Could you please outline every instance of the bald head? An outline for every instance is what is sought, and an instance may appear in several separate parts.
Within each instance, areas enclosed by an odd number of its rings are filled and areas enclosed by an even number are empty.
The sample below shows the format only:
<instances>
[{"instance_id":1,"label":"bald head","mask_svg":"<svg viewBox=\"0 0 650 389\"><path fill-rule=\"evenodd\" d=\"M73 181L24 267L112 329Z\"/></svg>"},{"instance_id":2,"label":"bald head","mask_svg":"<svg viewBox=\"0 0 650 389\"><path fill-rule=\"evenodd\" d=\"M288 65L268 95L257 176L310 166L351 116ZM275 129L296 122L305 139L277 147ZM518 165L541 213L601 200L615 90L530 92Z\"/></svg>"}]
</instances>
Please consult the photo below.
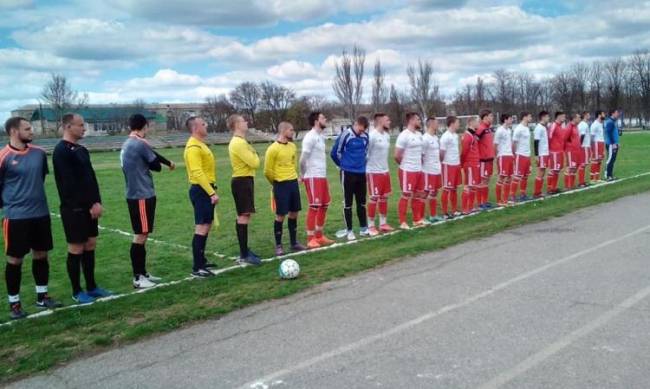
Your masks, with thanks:
<instances>
[{"instance_id":1,"label":"bald head","mask_svg":"<svg viewBox=\"0 0 650 389\"><path fill-rule=\"evenodd\" d=\"M281 143L282 142L292 141L295 135L295 132L292 124L288 122L284 121L278 124L278 139Z\"/></svg>"}]
</instances>

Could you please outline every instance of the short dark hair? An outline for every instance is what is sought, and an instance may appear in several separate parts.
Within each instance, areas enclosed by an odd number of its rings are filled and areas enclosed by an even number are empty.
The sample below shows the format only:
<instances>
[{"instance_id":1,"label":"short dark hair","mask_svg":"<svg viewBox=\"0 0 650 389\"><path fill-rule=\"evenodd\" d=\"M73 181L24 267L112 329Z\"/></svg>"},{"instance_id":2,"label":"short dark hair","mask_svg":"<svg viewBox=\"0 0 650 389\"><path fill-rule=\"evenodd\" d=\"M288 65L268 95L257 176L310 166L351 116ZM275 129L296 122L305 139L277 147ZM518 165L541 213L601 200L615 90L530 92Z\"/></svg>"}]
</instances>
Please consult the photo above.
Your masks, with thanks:
<instances>
[{"instance_id":1,"label":"short dark hair","mask_svg":"<svg viewBox=\"0 0 650 389\"><path fill-rule=\"evenodd\" d=\"M185 125L188 131L190 132L192 131L192 127L194 123L198 118L197 116L191 116L186 120Z\"/></svg>"},{"instance_id":2,"label":"short dark hair","mask_svg":"<svg viewBox=\"0 0 650 389\"><path fill-rule=\"evenodd\" d=\"M308 119L309 126L314 126L314 122L316 122L321 114L323 112L318 111L314 111L309 114Z\"/></svg>"},{"instance_id":3,"label":"short dark hair","mask_svg":"<svg viewBox=\"0 0 650 389\"><path fill-rule=\"evenodd\" d=\"M614 113L618 111L618 109L610 109L608 115L608 116L612 116Z\"/></svg>"},{"instance_id":4,"label":"short dark hair","mask_svg":"<svg viewBox=\"0 0 650 389\"><path fill-rule=\"evenodd\" d=\"M600 116L601 113L605 113L605 111L601 109L597 109L595 112L595 116L596 118Z\"/></svg>"},{"instance_id":5,"label":"short dark hair","mask_svg":"<svg viewBox=\"0 0 650 389\"><path fill-rule=\"evenodd\" d=\"M562 111L556 111L555 114L555 119L556 119L560 116L566 113Z\"/></svg>"},{"instance_id":6,"label":"short dark hair","mask_svg":"<svg viewBox=\"0 0 650 389\"><path fill-rule=\"evenodd\" d=\"M144 115L137 113L139 114L134 114L129 117L129 128L132 130L141 130L146 126L148 125L148 121L145 117Z\"/></svg>"},{"instance_id":7,"label":"short dark hair","mask_svg":"<svg viewBox=\"0 0 650 389\"><path fill-rule=\"evenodd\" d=\"M6 120L5 124L4 126L6 132L9 136L11 129L19 129L20 127L21 122L24 121L29 122L28 120L23 117L17 116L15 117L10 117L10 118Z\"/></svg>"},{"instance_id":8,"label":"short dark hair","mask_svg":"<svg viewBox=\"0 0 650 389\"><path fill-rule=\"evenodd\" d=\"M520 118L518 119L522 120L525 117L530 115L530 112L524 111L520 113Z\"/></svg>"},{"instance_id":9,"label":"short dark hair","mask_svg":"<svg viewBox=\"0 0 650 389\"><path fill-rule=\"evenodd\" d=\"M62 125L65 126L71 124L77 114L73 113L67 113L62 116Z\"/></svg>"},{"instance_id":10,"label":"short dark hair","mask_svg":"<svg viewBox=\"0 0 650 389\"><path fill-rule=\"evenodd\" d=\"M425 124L428 126L430 122L435 121L437 122L437 119L434 117L428 117L426 120Z\"/></svg>"},{"instance_id":11,"label":"short dark hair","mask_svg":"<svg viewBox=\"0 0 650 389\"><path fill-rule=\"evenodd\" d=\"M417 112L413 112L411 111L406 113L405 118L406 123L408 123L414 116L418 116L419 118L419 114Z\"/></svg>"},{"instance_id":12,"label":"short dark hair","mask_svg":"<svg viewBox=\"0 0 650 389\"><path fill-rule=\"evenodd\" d=\"M366 116L360 116L356 119L356 123L362 125L366 130L369 126L369 122Z\"/></svg>"},{"instance_id":13,"label":"short dark hair","mask_svg":"<svg viewBox=\"0 0 650 389\"><path fill-rule=\"evenodd\" d=\"M479 116L479 117L482 121L484 118L492 113L492 111L488 109L484 109L480 111Z\"/></svg>"},{"instance_id":14,"label":"short dark hair","mask_svg":"<svg viewBox=\"0 0 650 389\"><path fill-rule=\"evenodd\" d=\"M548 116L550 115L548 111L542 110L538 115L538 119L541 120L544 116Z\"/></svg>"},{"instance_id":15,"label":"short dark hair","mask_svg":"<svg viewBox=\"0 0 650 389\"><path fill-rule=\"evenodd\" d=\"M590 113L587 111L583 111L581 114L581 118L583 119Z\"/></svg>"},{"instance_id":16,"label":"short dark hair","mask_svg":"<svg viewBox=\"0 0 650 389\"><path fill-rule=\"evenodd\" d=\"M500 123L503 124L504 124L506 120L507 120L512 116L508 113L504 113L500 115Z\"/></svg>"},{"instance_id":17,"label":"short dark hair","mask_svg":"<svg viewBox=\"0 0 650 389\"><path fill-rule=\"evenodd\" d=\"M447 127L448 127L457 121L458 121L458 118L456 116L452 115L448 116L447 115L446 122Z\"/></svg>"},{"instance_id":18,"label":"short dark hair","mask_svg":"<svg viewBox=\"0 0 650 389\"><path fill-rule=\"evenodd\" d=\"M383 112L378 112L374 114L373 119L374 120L376 121L377 120L382 117L387 116L387 114Z\"/></svg>"}]
</instances>

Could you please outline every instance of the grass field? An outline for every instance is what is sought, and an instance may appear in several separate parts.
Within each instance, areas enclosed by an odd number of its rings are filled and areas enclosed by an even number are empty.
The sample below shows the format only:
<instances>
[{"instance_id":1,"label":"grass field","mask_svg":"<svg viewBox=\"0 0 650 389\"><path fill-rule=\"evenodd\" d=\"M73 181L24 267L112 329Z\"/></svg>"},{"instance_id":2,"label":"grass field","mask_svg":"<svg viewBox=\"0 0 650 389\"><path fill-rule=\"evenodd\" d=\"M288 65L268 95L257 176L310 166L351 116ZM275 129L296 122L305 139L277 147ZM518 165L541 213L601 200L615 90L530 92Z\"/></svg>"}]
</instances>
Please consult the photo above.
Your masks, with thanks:
<instances>
[{"instance_id":1,"label":"grass field","mask_svg":"<svg viewBox=\"0 0 650 389\"><path fill-rule=\"evenodd\" d=\"M214 317L260 301L285 296L326 281L360 271L409 255L437 249L466 240L490 234L518 225L564 214L572 210L650 189L650 177L646 176L612 185L454 222L326 251L316 252L300 257L302 276L293 282L277 281L276 263L232 271L212 279L185 283L79 309L60 311L46 317L25 321L0 328L0 382L46 369L76 357L173 329L194 321ZM168 243L189 246L193 231L193 217L188 197L185 171L182 161L182 149L167 149L160 152L177 163L178 169L173 172L165 171L155 175L158 201L154 238ZM235 214L229 183L230 171L226 146L215 146L213 150L217 159L218 184L220 197L219 213L220 225L210 235L207 252L225 255L212 257L221 267L232 265L229 257L237 255L238 251L234 227ZM99 224L107 228L131 231L124 195L124 182L116 151L92 154L106 212ZM97 252L97 280L100 285L116 292L132 291L129 252L130 237L104 229L100 234ZM274 244L272 231L273 215L269 207L270 187L259 170L256 182L256 203L258 211L251 224L250 247L264 257L272 257ZM152 273L169 281L187 277L191 267L191 252L180 247L152 242L148 244L148 268ZM640 133L624 135L616 173L620 178L650 170L650 135ZM68 304L72 303L65 266L66 250L60 219L53 218L55 248L51 253L51 271L50 294ZM343 225L340 187L333 164L328 165L333 199L325 232L331 236ZM34 290L29 258L24 266L21 298L27 311L33 313ZM46 181L51 210L57 212L58 198L51 174ZM396 195L389 204L389 221L396 225ZM300 238L304 240L304 218L299 221ZM0 322L7 321L8 314L0 309ZM256 148L262 156L267 145L256 144ZM3 282L0 295L7 296Z\"/></svg>"}]
</instances>

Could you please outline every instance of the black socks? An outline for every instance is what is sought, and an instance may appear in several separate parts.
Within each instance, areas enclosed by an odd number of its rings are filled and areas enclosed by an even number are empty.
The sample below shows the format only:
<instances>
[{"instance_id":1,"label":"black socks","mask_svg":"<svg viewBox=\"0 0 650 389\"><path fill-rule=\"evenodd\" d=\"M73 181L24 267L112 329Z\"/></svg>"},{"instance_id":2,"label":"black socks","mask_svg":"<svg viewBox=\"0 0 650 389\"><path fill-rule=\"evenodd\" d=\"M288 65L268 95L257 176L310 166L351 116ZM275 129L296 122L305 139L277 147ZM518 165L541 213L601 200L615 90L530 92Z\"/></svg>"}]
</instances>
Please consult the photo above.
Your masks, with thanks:
<instances>
[{"instance_id":1,"label":"black socks","mask_svg":"<svg viewBox=\"0 0 650 389\"><path fill-rule=\"evenodd\" d=\"M207 236L196 234L194 234L192 242L193 262L193 270L197 271L205 268L206 260L204 254L207 240Z\"/></svg>"},{"instance_id":2,"label":"black socks","mask_svg":"<svg viewBox=\"0 0 650 389\"><path fill-rule=\"evenodd\" d=\"M275 220L274 223L274 233L276 247L277 246L282 244L282 232L283 222Z\"/></svg>"},{"instance_id":3,"label":"black socks","mask_svg":"<svg viewBox=\"0 0 650 389\"><path fill-rule=\"evenodd\" d=\"M15 296L19 294L22 274L22 266L20 265L11 264L7 262L5 270L5 275L7 290L9 296Z\"/></svg>"},{"instance_id":4,"label":"black socks","mask_svg":"<svg viewBox=\"0 0 650 389\"><path fill-rule=\"evenodd\" d=\"M80 269L81 263L83 256L82 254L76 254L68 253L67 264L66 262L68 274L71 282L73 296L77 295L81 291L80 280Z\"/></svg>"},{"instance_id":5,"label":"black socks","mask_svg":"<svg viewBox=\"0 0 650 389\"><path fill-rule=\"evenodd\" d=\"M82 260L81 262L85 280L86 282L86 290L93 290L97 288L94 276L95 260L95 250L89 251L84 251Z\"/></svg>"},{"instance_id":6,"label":"black socks","mask_svg":"<svg viewBox=\"0 0 650 389\"><path fill-rule=\"evenodd\" d=\"M131 244L130 253L131 261L133 272L134 277L147 274L146 267L146 252L144 244L133 243Z\"/></svg>"},{"instance_id":7,"label":"black socks","mask_svg":"<svg viewBox=\"0 0 650 389\"><path fill-rule=\"evenodd\" d=\"M246 258L248 255L248 224L244 224L236 223L236 230L239 244L240 252L240 258Z\"/></svg>"},{"instance_id":8,"label":"black socks","mask_svg":"<svg viewBox=\"0 0 650 389\"><path fill-rule=\"evenodd\" d=\"M37 301L42 301L47 294L47 288L49 280L49 262L46 257L41 259L32 259L32 272L35 282L37 293Z\"/></svg>"},{"instance_id":9,"label":"black socks","mask_svg":"<svg viewBox=\"0 0 650 389\"><path fill-rule=\"evenodd\" d=\"M293 246L297 244L297 219L288 218L288 228L290 237L291 245Z\"/></svg>"}]
</instances>

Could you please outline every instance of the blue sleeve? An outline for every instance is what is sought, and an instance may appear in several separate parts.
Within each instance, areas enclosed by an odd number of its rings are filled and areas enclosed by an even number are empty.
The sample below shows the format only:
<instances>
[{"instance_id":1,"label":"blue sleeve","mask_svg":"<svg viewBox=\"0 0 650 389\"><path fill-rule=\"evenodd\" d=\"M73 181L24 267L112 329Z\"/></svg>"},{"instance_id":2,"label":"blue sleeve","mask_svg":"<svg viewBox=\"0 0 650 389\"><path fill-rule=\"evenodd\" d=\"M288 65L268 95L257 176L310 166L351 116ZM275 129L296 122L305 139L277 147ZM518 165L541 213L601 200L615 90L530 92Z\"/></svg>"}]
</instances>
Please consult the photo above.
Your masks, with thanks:
<instances>
[{"instance_id":1,"label":"blue sleeve","mask_svg":"<svg viewBox=\"0 0 650 389\"><path fill-rule=\"evenodd\" d=\"M605 123L605 129L604 133L605 143L609 145L610 144L612 144L613 136L614 131L615 133L615 129L614 122L611 120L607 120Z\"/></svg>"},{"instance_id":2,"label":"blue sleeve","mask_svg":"<svg viewBox=\"0 0 650 389\"><path fill-rule=\"evenodd\" d=\"M336 139L332 147L330 154L331 158L336 165L340 167L340 158L338 150L339 148L339 144L341 143L341 139L343 136L343 134L340 134Z\"/></svg>"}]
</instances>

